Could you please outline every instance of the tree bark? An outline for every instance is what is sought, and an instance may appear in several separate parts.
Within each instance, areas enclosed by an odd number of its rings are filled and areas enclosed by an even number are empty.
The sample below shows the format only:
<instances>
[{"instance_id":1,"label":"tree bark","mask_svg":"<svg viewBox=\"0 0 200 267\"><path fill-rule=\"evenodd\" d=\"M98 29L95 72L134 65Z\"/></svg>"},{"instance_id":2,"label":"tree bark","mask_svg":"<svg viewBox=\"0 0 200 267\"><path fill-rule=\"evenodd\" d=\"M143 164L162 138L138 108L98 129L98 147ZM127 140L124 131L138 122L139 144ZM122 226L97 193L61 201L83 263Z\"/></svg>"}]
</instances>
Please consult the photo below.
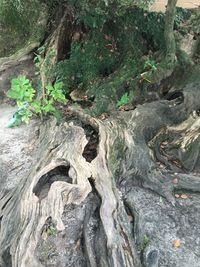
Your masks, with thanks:
<instances>
[{"instance_id":1,"label":"tree bark","mask_svg":"<svg viewBox=\"0 0 200 267\"><path fill-rule=\"evenodd\" d=\"M169 257L165 255L164 266L162 256L166 247L155 248L145 237L143 216L142 212L136 208L135 197L138 189L153 193L150 198L150 203L156 202L154 207L158 210L158 201L153 199L156 195L160 198L165 199L165 205L176 214L181 214L184 210L179 211L179 205L174 196L176 190L186 190L190 192L200 192L199 159L199 148L198 143L200 122L198 116L200 92L198 84L192 84L162 100L137 106L134 110L117 112L104 121L85 114L83 110L69 108L62 123L58 126L54 119L50 119L39 126L38 138L32 164L29 175L21 177L19 184L12 190L0 190L0 267L63 267L67 266L86 267L147 267L172 266ZM165 37L167 42L166 48L166 60L171 63L175 63L175 43L173 33L173 27L176 1L169 0L166 15ZM67 13L65 13L57 29L52 35L47 47L46 58L51 49L55 49L55 54L52 60L52 65L59 59L65 33L69 41L70 35L68 29ZM50 81L42 67L41 74L43 88ZM154 237L149 226L147 227L153 241ZM161 218L167 211L162 210ZM146 194L141 202L146 202ZM175 222L176 217L169 214Z\"/></svg>"},{"instance_id":2,"label":"tree bark","mask_svg":"<svg viewBox=\"0 0 200 267\"><path fill-rule=\"evenodd\" d=\"M183 95L180 102L176 99L159 101L154 102L137 107L134 111L118 112L105 121L93 118L79 110L64 122L59 127L53 119L40 126L38 145L38 150L28 177L23 177L13 192L2 193L0 202L1 232L0 237L1 267L69 266L73 263L77 266L98 266L125 267L142 266L140 254L146 252L136 245L138 232L140 228L138 215L131 200L126 200L127 196L136 185L150 189L166 199L172 205L176 205L174 190L181 189L200 191L200 182L197 168L199 164L192 166L191 173L187 173L184 157L178 158L174 152L174 158L167 161L166 168L161 168L160 163L164 164L159 148L166 136L166 131L177 139L177 132L181 134L186 133L185 137L180 141L186 152L189 144L193 144L198 136L199 122L198 117L187 120L194 109L199 109L199 100L200 95L198 87L191 86L186 88L179 94ZM145 266L159 266L150 264L153 257L147 256ZM178 183L173 184L174 170L176 168ZM158 261L159 254L153 249L154 261ZM196 163L199 159L199 154L195 154ZM164 159L166 160L167 148ZM88 157L92 153L93 157Z\"/></svg>"},{"instance_id":3,"label":"tree bark","mask_svg":"<svg viewBox=\"0 0 200 267\"><path fill-rule=\"evenodd\" d=\"M177 0L168 0L165 15L165 25L164 29L165 47L165 52L164 57L160 64L159 63L158 67L156 71L151 71L144 74L142 78L146 79L146 81L150 81L150 83L156 84L160 84L162 80L163 80L171 76L174 70L177 65L176 50L176 43L174 33L174 24L176 12L176 6ZM147 86L148 88L148 83Z\"/></svg>"},{"instance_id":4,"label":"tree bark","mask_svg":"<svg viewBox=\"0 0 200 267\"><path fill-rule=\"evenodd\" d=\"M168 0L166 11L165 20L165 27L164 32L166 49L165 54L166 52L166 61L169 63L174 64L174 63L176 59L175 57L176 53L176 44L174 34L174 25L176 10L176 6L177 0Z\"/></svg>"}]
</instances>

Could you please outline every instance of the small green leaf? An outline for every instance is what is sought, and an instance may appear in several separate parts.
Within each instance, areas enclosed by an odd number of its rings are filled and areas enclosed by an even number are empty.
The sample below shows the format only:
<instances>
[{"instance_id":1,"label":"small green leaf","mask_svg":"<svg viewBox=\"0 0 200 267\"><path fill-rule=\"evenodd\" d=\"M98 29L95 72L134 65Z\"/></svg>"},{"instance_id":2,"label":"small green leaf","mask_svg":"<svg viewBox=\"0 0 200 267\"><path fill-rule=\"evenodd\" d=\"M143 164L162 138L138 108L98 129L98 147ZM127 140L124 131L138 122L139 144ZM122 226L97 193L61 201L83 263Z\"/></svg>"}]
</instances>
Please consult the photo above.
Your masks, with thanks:
<instances>
[{"instance_id":1,"label":"small green leaf","mask_svg":"<svg viewBox=\"0 0 200 267\"><path fill-rule=\"evenodd\" d=\"M32 106L35 112L41 114L42 112L42 107L41 102L37 101L33 101L35 102L32 102L31 106Z\"/></svg>"},{"instance_id":2,"label":"small green leaf","mask_svg":"<svg viewBox=\"0 0 200 267\"><path fill-rule=\"evenodd\" d=\"M56 110L54 106L53 105L53 100L52 99L48 101L46 99L46 106L45 104L42 108L43 113L44 111L44 114L50 113L54 113Z\"/></svg>"},{"instance_id":3,"label":"small green leaf","mask_svg":"<svg viewBox=\"0 0 200 267\"><path fill-rule=\"evenodd\" d=\"M8 92L8 97L12 98L18 101L24 102L25 101L30 103L35 95L35 91L30 82L26 77L27 76L20 76L16 79L13 79L11 82L11 87L9 91Z\"/></svg>"},{"instance_id":4,"label":"small green leaf","mask_svg":"<svg viewBox=\"0 0 200 267\"><path fill-rule=\"evenodd\" d=\"M125 93L117 103L117 107L121 107L127 105L128 104L130 100L128 94L129 93Z\"/></svg>"},{"instance_id":5,"label":"small green leaf","mask_svg":"<svg viewBox=\"0 0 200 267\"><path fill-rule=\"evenodd\" d=\"M62 91L63 83L61 82L57 82L53 85L55 86L49 85L46 86L47 92L48 95L52 97L55 101L60 102L65 104L67 101L65 96Z\"/></svg>"},{"instance_id":6,"label":"small green leaf","mask_svg":"<svg viewBox=\"0 0 200 267\"><path fill-rule=\"evenodd\" d=\"M155 71L157 70L157 63L153 60L152 60L149 59L145 61L144 66L144 71L152 70Z\"/></svg>"},{"instance_id":7,"label":"small green leaf","mask_svg":"<svg viewBox=\"0 0 200 267\"><path fill-rule=\"evenodd\" d=\"M20 118L14 117L11 119L10 119L6 127L9 128L13 128L18 126L21 125L22 121L20 116Z\"/></svg>"}]
</instances>

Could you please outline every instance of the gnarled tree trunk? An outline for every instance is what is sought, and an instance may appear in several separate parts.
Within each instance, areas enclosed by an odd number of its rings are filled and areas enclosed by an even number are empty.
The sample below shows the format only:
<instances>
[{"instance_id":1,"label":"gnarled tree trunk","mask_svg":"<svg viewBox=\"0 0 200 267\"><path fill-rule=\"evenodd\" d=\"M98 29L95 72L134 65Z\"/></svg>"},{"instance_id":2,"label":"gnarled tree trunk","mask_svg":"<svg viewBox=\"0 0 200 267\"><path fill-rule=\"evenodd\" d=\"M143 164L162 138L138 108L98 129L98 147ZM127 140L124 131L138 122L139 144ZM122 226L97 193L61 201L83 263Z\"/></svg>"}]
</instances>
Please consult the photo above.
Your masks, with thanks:
<instances>
[{"instance_id":1,"label":"gnarled tree trunk","mask_svg":"<svg viewBox=\"0 0 200 267\"><path fill-rule=\"evenodd\" d=\"M199 160L199 133L200 121L198 116L200 106L199 101L200 95L199 84L191 84L180 91L171 93L165 100L160 100L138 106L133 110L117 112L107 119L103 121L85 114L82 110L69 109L63 122L59 126L54 119L48 120L39 126L37 143L33 158L33 162L28 175L23 175L13 190L0 189L0 267L63 267L68 266L85 267L137 267L144 266L148 267L169 266L190 266L199 267L199 260L200 242L194 238L199 230L199 204L198 195L192 194L200 191ZM64 13L58 28L53 34L46 51L48 57L51 48L55 49L55 54L51 62L56 63L62 53L62 46L65 35L70 39L68 13ZM174 60L175 52L173 35L169 37L166 30L166 36L170 41L166 54ZM171 35L173 29L174 13L176 1L169 1L172 5L172 13L168 12L169 20L169 30ZM45 68L41 68L41 77L43 89L49 81L45 73ZM187 204L182 203L181 199L175 200L174 193L188 200ZM177 253L176 249L180 246L177 240L181 241L181 248ZM188 194L182 194L184 189ZM192 229L188 228L193 223ZM189 199L190 194L193 198Z\"/></svg>"},{"instance_id":2,"label":"gnarled tree trunk","mask_svg":"<svg viewBox=\"0 0 200 267\"><path fill-rule=\"evenodd\" d=\"M37 150L30 173L27 177L22 177L20 182L14 190L9 192L2 192L0 199L1 232L0 237L1 267L72 266L103 266L119 267L148 266L161 266L162 258L162 251L150 245L147 241L142 240L143 221L141 212L136 209L134 201L135 188L147 188L166 199L168 204L172 209L176 207L176 203L173 191L179 189L184 189L198 192L200 188L200 178L198 173L199 151L194 149L194 154L188 152L192 145L199 137L199 117L189 117L193 110L199 110L199 86L191 86L178 93L178 98L170 96L169 100L163 100L139 106L134 111L118 112L105 121L95 119L79 111L75 111L76 116L67 119L59 126L53 119L40 126ZM179 149L181 155L171 148L179 139ZM166 266L170 265L170 260L164 257ZM193 164L192 168L188 163L191 157ZM166 141L166 135L172 139ZM174 183L174 171L177 180Z\"/></svg>"}]
</instances>

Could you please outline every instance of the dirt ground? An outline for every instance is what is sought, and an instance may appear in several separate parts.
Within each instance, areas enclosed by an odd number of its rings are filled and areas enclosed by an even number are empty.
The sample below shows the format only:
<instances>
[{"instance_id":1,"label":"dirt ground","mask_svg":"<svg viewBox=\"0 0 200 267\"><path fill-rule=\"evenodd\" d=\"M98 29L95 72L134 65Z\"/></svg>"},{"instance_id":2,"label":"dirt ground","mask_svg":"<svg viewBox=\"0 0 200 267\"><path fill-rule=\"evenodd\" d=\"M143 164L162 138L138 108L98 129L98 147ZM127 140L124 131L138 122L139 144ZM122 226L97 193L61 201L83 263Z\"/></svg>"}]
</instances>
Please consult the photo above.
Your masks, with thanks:
<instances>
[{"instance_id":1,"label":"dirt ground","mask_svg":"<svg viewBox=\"0 0 200 267\"><path fill-rule=\"evenodd\" d=\"M2 191L9 191L16 187L21 177L28 174L30 168L32 163L32 156L36 134L35 122L32 122L28 125L23 125L19 127L13 128L7 128L6 126L13 115L17 108L10 106L6 104L1 104L0 107L0 186L0 194Z\"/></svg>"},{"instance_id":2,"label":"dirt ground","mask_svg":"<svg viewBox=\"0 0 200 267\"><path fill-rule=\"evenodd\" d=\"M177 5L179 7L186 8L190 9L200 7L200 0L178 0ZM156 0L154 4L151 6L150 10L153 11L165 11L165 7L167 4L167 0Z\"/></svg>"}]
</instances>

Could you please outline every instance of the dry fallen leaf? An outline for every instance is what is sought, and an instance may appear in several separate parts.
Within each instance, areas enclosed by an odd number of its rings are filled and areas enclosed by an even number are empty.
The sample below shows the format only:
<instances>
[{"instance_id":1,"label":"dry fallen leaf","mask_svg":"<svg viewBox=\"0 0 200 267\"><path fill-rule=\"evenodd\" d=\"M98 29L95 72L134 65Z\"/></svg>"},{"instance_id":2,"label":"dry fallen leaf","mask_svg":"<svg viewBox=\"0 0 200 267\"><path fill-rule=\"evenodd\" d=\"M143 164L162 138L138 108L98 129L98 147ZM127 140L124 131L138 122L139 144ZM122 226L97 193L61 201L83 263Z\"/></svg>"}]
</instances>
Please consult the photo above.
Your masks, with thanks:
<instances>
[{"instance_id":1,"label":"dry fallen leaf","mask_svg":"<svg viewBox=\"0 0 200 267\"><path fill-rule=\"evenodd\" d=\"M159 167L162 168L166 167L162 164L160 163L159 163Z\"/></svg>"},{"instance_id":2,"label":"dry fallen leaf","mask_svg":"<svg viewBox=\"0 0 200 267\"><path fill-rule=\"evenodd\" d=\"M79 250L81 245L81 241L82 240L78 239L75 246L75 250Z\"/></svg>"},{"instance_id":3,"label":"dry fallen leaf","mask_svg":"<svg viewBox=\"0 0 200 267\"><path fill-rule=\"evenodd\" d=\"M183 199L188 199L188 195L184 194L182 194L179 196Z\"/></svg>"},{"instance_id":4,"label":"dry fallen leaf","mask_svg":"<svg viewBox=\"0 0 200 267\"><path fill-rule=\"evenodd\" d=\"M108 114L107 113L103 113L100 115L100 119L103 120L107 119L108 118Z\"/></svg>"},{"instance_id":5,"label":"dry fallen leaf","mask_svg":"<svg viewBox=\"0 0 200 267\"><path fill-rule=\"evenodd\" d=\"M160 146L161 148L165 148L167 146L168 142L165 141L161 143Z\"/></svg>"},{"instance_id":6,"label":"dry fallen leaf","mask_svg":"<svg viewBox=\"0 0 200 267\"><path fill-rule=\"evenodd\" d=\"M42 234L42 238L43 240L47 240L48 236L48 233L45 231L43 231Z\"/></svg>"},{"instance_id":7,"label":"dry fallen leaf","mask_svg":"<svg viewBox=\"0 0 200 267\"><path fill-rule=\"evenodd\" d=\"M179 248L180 246L180 241L181 240L177 239L173 241L173 247L175 248Z\"/></svg>"},{"instance_id":8,"label":"dry fallen leaf","mask_svg":"<svg viewBox=\"0 0 200 267\"><path fill-rule=\"evenodd\" d=\"M88 96L86 95L85 94L82 98L84 99L82 100L88 100Z\"/></svg>"},{"instance_id":9,"label":"dry fallen leaf","mask_svg":"<svg viewBox=\"0 0 200 267\"><path fill-rule=\"evenodd\" d=\"M166 146L168 143L169 142L166 141L162 142L162 145Z\"/></svg>"},{"instance_id":10,"label":"dry fallen leaf","mask_svg":"<svg viewBox=\"0 0 200 267\"><path fill-rule=\"evenodd\" d=\"M121 107L119 107L120 112L121 111L125 111L125 107L123 106Z\"/></svg>"},{"instance_id":11,"label":"dry fallen leaf","mask_svg":"<svg viewBox=\"0 0 200 267\"><path fill-rule=\"evenodd\" d=\"M105 40L111 41L112 39L113 38L109 35L104 34L106 35L104 35Z\"/></svg>"},{"instance_id":12,"label":"dry fallen leaf","mask_svg":"<svg viewBox=\"0 0 200 267\"><path fill-rule=\"evenodd\" d=\"M128 218L130 222L133 222L134 220L133 216L129 215L128 214Z\"/></svg>"},{"instance_id":13,"label":"dry fallen leaf","mask_svg":"<svg viewBox=\"0 0 200 267\"><path fill-rule=\"evenodd\" d=\"M172 180L173 184L178 184L178 178L175 178Z\"/></svg>"}]
</instances>

